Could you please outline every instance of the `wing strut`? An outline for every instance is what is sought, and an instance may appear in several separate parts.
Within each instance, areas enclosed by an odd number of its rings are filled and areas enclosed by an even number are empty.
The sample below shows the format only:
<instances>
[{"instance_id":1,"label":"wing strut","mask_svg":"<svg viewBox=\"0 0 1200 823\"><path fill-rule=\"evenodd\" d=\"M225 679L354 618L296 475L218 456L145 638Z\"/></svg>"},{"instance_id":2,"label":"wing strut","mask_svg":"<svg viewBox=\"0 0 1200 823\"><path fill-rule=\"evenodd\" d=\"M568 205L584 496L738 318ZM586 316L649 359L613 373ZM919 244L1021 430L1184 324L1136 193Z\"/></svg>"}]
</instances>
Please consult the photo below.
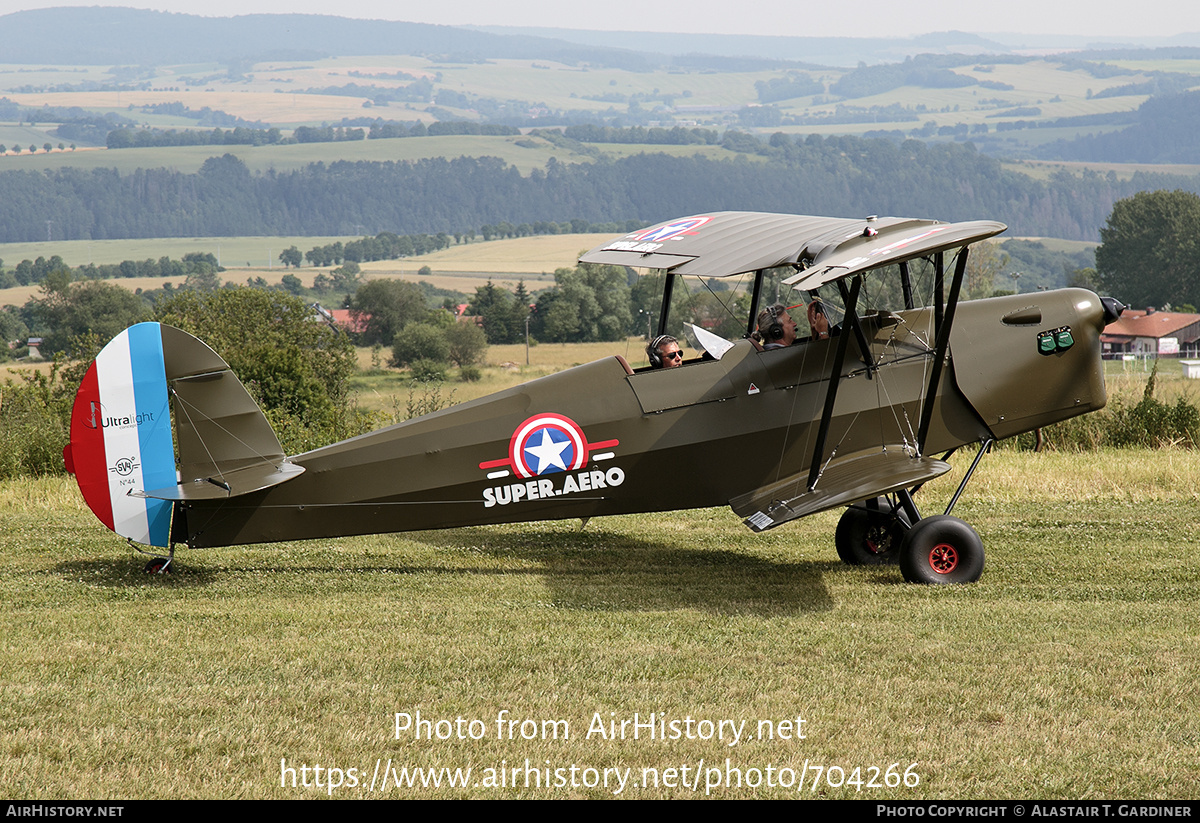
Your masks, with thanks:
<instances>
[{"instance_id":1,"label":"wing strut","mask_svg":"<svg viewBox=\"0 0 1200 823\"><path fill-rule=\"evenodd\" d=\"M746 337L750 337L756 329L756 324L761 296L761 291L765 273L765 269L759 269L755 274L751 304L747 325Z\"/></svg>"},{"instance_id":2,"label":"wing strut","mask_svg":"<svg viewBox=\"0 0 1200 823\"><path fill-rule=\"evenodd\" d=\"M935 334L941 331L945 298L944 293L944 254L937 251L934 255L935 285L934 307L935 329Z\"/></svg>"},{"instance_id":3,"label":"wing strut","mask_svg":"<svg viewBox=\"0 0 1200 823\"><path fill-rule=\"evenodd\" d=\"M857 316L856 312L847 311L844 320L850 327L861 350L863 363L866 367L866 375L868 380L872 379L877 368L872 358L870 346ZM838 280L837 284L844 304L849 305L849 298L847 288L843 280Z\"/></svg>"},{"instance_id":4,"label":"wing strut","mask_svg":"<svg viewBox=\"0 0 1200 823\"><path fill-rule=\"evenodd\" d=\"M809 474L807 487L810 492L814 489L820 476L824 456L825 444L832 418L833 409L850 338L850 334L842 334L837 337L838 341L821 419L816 438L812 462ZM848 294L844 294L845 310L845 318L856 317L856 305L862 278L854 275Z\"/></svg>"},{"instance_id":5,"label":"wing strut","mask_svg":"<svg viewBox=\"0 0 1200 823\"><path fill-rule=\"evenodd\" d=\"M948 348L950 332L952 327L968 256L968 247L963 246L959 251L948 300L945 309L944 316L939 316L936 321L937 335L936 349L931 369L927 391L918 429L917 443L918 453L923 455L934 408L935 398ZM941 315L941 291L943 264L942 253L936 255L937 282L939 287L935 308L936 314Z\"/></svg>"},{"instance_id":6,"label":"wing strut","mask_svg":"<svg viewBox=\"0 0 1200 823\"><path fill-rule=\"evenodd\" d=\"M669 271L664 271L665 277L663 300L658 327L656 334L660 336L666 333L669 312L671 304L674 282L674 275Z\"/></svg>"}]
</instances>

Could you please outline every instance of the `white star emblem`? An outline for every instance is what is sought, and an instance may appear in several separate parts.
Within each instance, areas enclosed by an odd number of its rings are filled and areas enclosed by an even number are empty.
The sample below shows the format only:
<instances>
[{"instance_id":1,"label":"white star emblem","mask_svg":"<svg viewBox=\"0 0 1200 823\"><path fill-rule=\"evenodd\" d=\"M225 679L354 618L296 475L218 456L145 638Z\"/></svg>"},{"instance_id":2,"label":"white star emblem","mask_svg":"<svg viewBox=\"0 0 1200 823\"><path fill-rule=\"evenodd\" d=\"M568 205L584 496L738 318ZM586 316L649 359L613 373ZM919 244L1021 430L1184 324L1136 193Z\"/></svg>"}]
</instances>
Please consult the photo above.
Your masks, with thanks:
<instances>
[{"instance_id":1,"label":"white star emblem","mask_svg":"<svg viewBox=\"0 0 1200 823\"><path fill-rule=\"evenodd\" d=\"M525 452L537 459L538 465L534 473L541 475L550 467L556 467L561 471L565 471L567 467L563 458L563 452L572 445L569 439L556 443L551 438L549 428L543 428L541 432L541 443L535 446L526 445Z\"/></svg>"}]
</instances>

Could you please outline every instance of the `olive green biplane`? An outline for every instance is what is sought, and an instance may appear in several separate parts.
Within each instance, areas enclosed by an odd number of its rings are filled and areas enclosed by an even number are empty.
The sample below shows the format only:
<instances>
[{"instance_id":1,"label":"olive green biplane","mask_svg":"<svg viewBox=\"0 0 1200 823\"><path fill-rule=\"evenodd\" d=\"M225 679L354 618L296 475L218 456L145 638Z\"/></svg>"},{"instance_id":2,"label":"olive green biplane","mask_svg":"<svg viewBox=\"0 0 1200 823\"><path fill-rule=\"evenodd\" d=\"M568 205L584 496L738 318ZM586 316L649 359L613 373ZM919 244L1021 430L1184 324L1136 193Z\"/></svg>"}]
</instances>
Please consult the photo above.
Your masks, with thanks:
<instances>
[{"instance_id":1,"label":"olive green biplane","mask_svg":"<svg viewBox=\"0 0 1200 823\"><path fill-rule=\"evenodd\" d=\"M131 327L109 343L91 366L76 398L65 457L89 505L109 528L132 541L169 550L151 562L154 570L168 567L178 543L192 548L553 519L578 518L728 505L754 533L830 508L847 507L834 535L838 555L849 564L899 562L905 580L932 583L974 582L983 570L983 546L974 529L950 514L974 469L993 442L1103 407L1106 400L1098 335L1124 307L1083 289L1068 289L970 300L969 246L1003 232L1005 225L986 221L956 223L892 218L845 219L723 211L674 220L615 239L581 256L581 261L643 271L658 291L657 332L694 340L699 355L672 369L634 368L619 354L352 439L289 458L255 403L219 355L190 334L152 322ZM774 348L756 340L755 318L773 299L789 293L819 304L833 333ZM949 470L949 455L964 446L975 449L974 461L942 513L922 517L913 498L920 486Z\"/></svg>"}]
</instances>

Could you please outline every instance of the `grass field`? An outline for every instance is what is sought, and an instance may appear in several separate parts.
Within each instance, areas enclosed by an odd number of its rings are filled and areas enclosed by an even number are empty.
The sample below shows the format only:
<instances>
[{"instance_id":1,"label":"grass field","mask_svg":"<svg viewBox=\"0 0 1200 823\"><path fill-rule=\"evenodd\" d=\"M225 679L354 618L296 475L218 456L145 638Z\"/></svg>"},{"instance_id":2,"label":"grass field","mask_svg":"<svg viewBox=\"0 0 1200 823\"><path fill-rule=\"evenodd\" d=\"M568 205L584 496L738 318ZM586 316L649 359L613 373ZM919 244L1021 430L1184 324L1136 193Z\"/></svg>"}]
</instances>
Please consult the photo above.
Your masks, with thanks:
<instances>
[{"instance_id":1,"label":"grass field","mask_svg":"<svg viewBox=\"0 0 1200 823\"><path fill-rule=\"evenodd\" d=\"M558 524L546 523L185 553L171 578L147 578L140 559L94 521L67 478L0 484L0 536L6 552L0 587L10 617L0 655L5 697L0 715L0 793L32 799L175 797L612 797L618 790L614 771L606 789L597 770L629 770L621 797L699 797L717 797L1150 799L1194 797L1200 766L1200 652L1194 625L1198 571L1191 551L1200 539L1200 457L1189 452L1128 452L1074 456L1001 453L988 457L956 513L978 526L988 548L988 567L980 583L955 589L903 585L897 569L842 567L830 547L837 514L820 515L763 535L753 536L725 509ZM389 759L393 768L473 768L466 788L367 786ZM594 722L646 720L652 713L679 728L679 739L602 738ZM525 763L562 777L564 785L526 786ZM417 714L440 725L397 733L395 714ZM517 787L489 787L488 771L518 766ZM701 778L697 789L663 784L684 767ZM316 766L340 770L341 787L315 782ZM947 496L952 479L920 493L930 507ZM309 788L293 784L284 767L308 767ZM918 785L883 786L889 767ZM722 740L698 721L731 721ZM556 740L542 721L565 721Z\"/></svg>"}]
</instances>

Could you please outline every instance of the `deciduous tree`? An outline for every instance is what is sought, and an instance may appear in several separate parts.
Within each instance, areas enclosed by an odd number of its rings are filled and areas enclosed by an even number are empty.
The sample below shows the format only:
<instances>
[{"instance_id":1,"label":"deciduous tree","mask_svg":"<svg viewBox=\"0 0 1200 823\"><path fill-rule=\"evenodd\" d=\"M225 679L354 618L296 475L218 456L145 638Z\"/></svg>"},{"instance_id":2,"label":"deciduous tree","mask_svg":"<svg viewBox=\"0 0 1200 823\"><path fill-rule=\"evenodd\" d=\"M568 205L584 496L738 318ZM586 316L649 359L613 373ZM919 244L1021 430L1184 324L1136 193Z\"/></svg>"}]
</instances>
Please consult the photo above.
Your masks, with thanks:
<instances>
[{"instance_id":1,"label":"deciduous tree","mask_svg":"<svg viewBox=\"0 0 1200 823\"><path fill-rule=\"evenodd\" d=\"M409 322L423 317L427 310L424 294L418 285L407 281L378 279L363 284L355 294L351 307L353 312L363 320L365 328L360 337L360 343L367 345L378 343L390 345L400 330Z\"/></svg>"},{"instance_id":2,"label":"deciduous tree","mask_svg":"<svg viewBox=\"0 0 1200 823\"><path fill-rule=\"evenodd\" d=\"M347 338L325 323L312 321L312 310L297 298L282 292L247 288L230 288L208 293L181 290L159 304L156 319L200 337L228 362L240 379L257 395L265 410L278 410L313 424L334 424L347 410L348 380L356 368L354 349Z\"/></svg>"},{"instance_id":3,"label":"deciduous tree","mask_svg":"<svg viewBox=\"0 0 1200 823\"><path fill-rule=\"evenodd\" d=\"M297 247L293 245L287 249L283 250L279 256L279 260L287 267L299 268L303 261L303 255Z\"/></svg>"},{"instance_id":4,"label":"deciduous tree","mask_svg":"<svg viewBox=\"0 0 1200 823\"><path fill-rule=\"evenodd\" d=\"M1102 244L1096 250L1097 277L1105 289L1128 305L1139 306L1188 303L1200 305L1200 196L1189 192L1161 190L1141 193L1116 202L1105 226L1101 231Z\"/></svg>"}]
</instances>

